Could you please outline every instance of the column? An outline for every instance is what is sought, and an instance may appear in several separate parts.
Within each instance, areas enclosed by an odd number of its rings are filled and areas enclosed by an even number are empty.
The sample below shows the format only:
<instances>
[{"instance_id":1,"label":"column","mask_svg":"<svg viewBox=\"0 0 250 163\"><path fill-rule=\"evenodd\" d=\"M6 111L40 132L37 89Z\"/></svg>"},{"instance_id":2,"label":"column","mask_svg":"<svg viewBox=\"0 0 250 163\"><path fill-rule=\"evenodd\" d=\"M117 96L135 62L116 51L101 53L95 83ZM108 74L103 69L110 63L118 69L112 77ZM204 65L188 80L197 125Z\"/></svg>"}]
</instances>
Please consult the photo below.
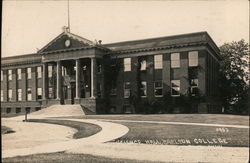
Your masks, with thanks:
<instances>
[{"instance_id":1,"label":"column","mask_svg":"<svg viewBox=\"0 0 250 163\"><path fill-rule=\"evenodd\" d=\"M95 58L91 58L91 98L95 98L96 84L96 59Z\"/></svg>"},{"instance_id":2,"label":"column","mask_svg":"<svg viewBox=\"0 0 250 163\"><path fill-rule=\"evenodd\" d=\"M74 98L79 99L81 95L80 94L80 59L77 59L76 62L76 97Z\"/></svg>"},{"instance_id":3,"label":"column","mask_svg":"<svg viewBox=\"0 0 250 163\"><path fill-rule=\"evenodd\" d=\"M62 90L61 85L62 78L61 65L61 61L57 61L57 99L61 99L61 88Z\"/></svg>"},{"instance_id":4,"label":"column","mask_svg":"<svg viewBox=\"0 0 250 163\"><path fill-rule=\"evenodd\" d=\"M48 78L48 70L47 63L44 63L43 66L43 79L42 77L43 81L43 100L46 100L47 98L48 83L47 85Z\"/></svg>"}]
</instances>

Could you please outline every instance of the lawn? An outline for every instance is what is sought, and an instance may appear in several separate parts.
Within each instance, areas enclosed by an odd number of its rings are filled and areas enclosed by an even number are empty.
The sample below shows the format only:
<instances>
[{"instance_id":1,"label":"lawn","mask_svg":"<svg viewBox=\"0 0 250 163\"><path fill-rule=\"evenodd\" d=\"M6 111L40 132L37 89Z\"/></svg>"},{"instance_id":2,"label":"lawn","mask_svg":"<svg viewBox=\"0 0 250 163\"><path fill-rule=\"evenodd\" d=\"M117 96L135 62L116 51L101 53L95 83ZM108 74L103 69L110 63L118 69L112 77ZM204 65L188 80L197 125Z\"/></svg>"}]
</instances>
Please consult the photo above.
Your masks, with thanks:
<instances>
[{"instance_id":1,"label":"lawn","mask_svg":"<svg viewBox=\"0 0 250 163\"><path fill-rule=\"evenodd\" d=\"M249 126L249 117L247 116L236 115L218 114L151 114L147 115L143 114L121 114L119 115L92 115L74 116L68 117L66 118L85 119L99 119L120 120L126 120L147 121L154 121L175 122L181 122L200 123L223 124L230 125L244 125Z\"/></svg>"},{"instance_id":2,"label":"lawn","mask_svg":"<svg viewBox=\"0 0 250 163\"><path fill-rule=\"evenodd\" d=\"M114 140L114 142L125 143L135 143L152 144L183 145L187 145L218 146L241 147L249 147L249 129L241 128L226 128L206 126L179 125L159 124L147 124L143 123L123 122L117 122L124 125L129 128L129 132L121 138Z\"/></svg>"},{"instance_id":3,"label":"lawn","mask_svg":"<svg viewBox=\"0 0 250 163\"><path fill-rule=\"evenodd\" d=\"M76 129L77 131L73 136L74 139L77 139L87 137L95 134L101 131L101 127L93 124L83 122L79 122L66 120L61 120L43 119L30 119L27 121L32 122L47 123L61 125L71 127Z\"/></svg>"},{"instance_id":4,"label":"lawn","mask_svg":"<svg viewBox=\"0 0 250 163\"><path fill-rule=\"evenodd\" d=\"M16 132L14 131L10 128L6 126L1 126L1 135L4 134L5 134L11 133Z\"/></svg>"},{"instance_id":5,"label":"lawn","mask_svg":"<svg viewBox=\"0 0 250 163\"><path fill-rule=\"evenodd\" d=\"M58 153L42 154L28 155L30 156L20 156L11 158L7 158L3 159L2 160L3 163L159 163L161 162L142 161L133 160L125 159L109 158L100 156L96 156L84 154L70 154L62 152Z\"/></svg>"}]
</instances>

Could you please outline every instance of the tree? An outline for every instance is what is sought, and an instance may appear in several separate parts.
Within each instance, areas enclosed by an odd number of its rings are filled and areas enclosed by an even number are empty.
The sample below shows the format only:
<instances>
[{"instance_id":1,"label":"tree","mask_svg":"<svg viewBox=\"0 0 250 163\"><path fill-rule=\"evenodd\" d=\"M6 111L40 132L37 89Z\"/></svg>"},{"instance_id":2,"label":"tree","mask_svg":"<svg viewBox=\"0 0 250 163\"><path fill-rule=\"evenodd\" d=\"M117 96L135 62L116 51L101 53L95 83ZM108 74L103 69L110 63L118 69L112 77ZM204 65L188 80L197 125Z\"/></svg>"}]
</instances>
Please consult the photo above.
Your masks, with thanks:
<instances>
[{"instance_id":1,"label":"tree","mask_svg":"<svg viewBox=\"0 0 250 163\"><path fill-rule=\"evenodd\" d=\"M235 113L249 112L248 109L248 98L245 96L248 96L249 85L249 45L250 44L246 43L243 39L239 41L238 42L234 41L230 43L226 43L220 47L221 55L222 58L220 71L221 75L221 86L220 84L223 105L228 112L230 109Z\"/></svg>"}]
</instances>

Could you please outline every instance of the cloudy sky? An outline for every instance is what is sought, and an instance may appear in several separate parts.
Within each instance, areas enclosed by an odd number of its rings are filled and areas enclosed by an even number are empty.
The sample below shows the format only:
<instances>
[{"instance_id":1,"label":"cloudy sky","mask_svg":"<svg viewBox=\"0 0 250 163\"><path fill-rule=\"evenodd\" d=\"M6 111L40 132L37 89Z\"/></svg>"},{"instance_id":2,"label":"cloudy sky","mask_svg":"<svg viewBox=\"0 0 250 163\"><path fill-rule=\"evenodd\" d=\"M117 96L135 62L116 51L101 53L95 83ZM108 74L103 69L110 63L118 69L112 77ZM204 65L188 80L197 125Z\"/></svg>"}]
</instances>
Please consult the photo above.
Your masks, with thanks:
<instances>
[{"instance_id":1,"label":"cloudy sky","mask_svg":"<svg viewBox=\"0 0 250 163\"><path fill-rule=\"evenodd\" d=\"M71 32L91 40L101 40L106 43L166 36L178 34L189 33L203 31L207 31L214 40L218 46L230 41L244 39L248 42L249 38L249 0L207 1L114 1L88 1L70 0L70 12ZM37 0L3 0L3 7L2 34L2 57L25 54L34 53L62 32L62 27L67 25L67 1L63 0L45 0L41 1Z\"/></svg>"}]
</instances>

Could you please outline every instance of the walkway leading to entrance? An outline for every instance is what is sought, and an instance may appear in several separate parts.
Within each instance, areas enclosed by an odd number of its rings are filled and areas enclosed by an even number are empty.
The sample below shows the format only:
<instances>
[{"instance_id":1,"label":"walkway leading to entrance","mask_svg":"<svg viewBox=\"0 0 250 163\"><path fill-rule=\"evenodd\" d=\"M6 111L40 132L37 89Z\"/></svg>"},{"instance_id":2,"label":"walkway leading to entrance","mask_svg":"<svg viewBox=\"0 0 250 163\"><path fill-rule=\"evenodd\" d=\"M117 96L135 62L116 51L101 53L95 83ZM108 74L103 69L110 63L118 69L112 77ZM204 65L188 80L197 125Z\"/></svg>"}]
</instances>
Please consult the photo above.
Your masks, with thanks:
<instances>
[{"instance_id":1,"label":"walkway leading to entrance","mask_svg":"<svg viewBox=\"0 0 250 163\"><path fill-rule=\"evenodd\" d=\"M110 141L120 137L126 134L129 130L126 126L109 122L103 122L96 120L76 119L59 119L62 120L66 120L82 122L90 123L98 125L103 129L98 133L89 137L78 139L73 139L68 141L58 142L47 144L32 147L32 148L9 149L3 149L2 154L3 154L3 158L19 156L31 155L32 154L47 153L60 152L87 145L94 145ZM38 127L37 129L31 130L29 134L32 134L33 131L38 130L40 129Z\"/></svg>"}]
</instances>

